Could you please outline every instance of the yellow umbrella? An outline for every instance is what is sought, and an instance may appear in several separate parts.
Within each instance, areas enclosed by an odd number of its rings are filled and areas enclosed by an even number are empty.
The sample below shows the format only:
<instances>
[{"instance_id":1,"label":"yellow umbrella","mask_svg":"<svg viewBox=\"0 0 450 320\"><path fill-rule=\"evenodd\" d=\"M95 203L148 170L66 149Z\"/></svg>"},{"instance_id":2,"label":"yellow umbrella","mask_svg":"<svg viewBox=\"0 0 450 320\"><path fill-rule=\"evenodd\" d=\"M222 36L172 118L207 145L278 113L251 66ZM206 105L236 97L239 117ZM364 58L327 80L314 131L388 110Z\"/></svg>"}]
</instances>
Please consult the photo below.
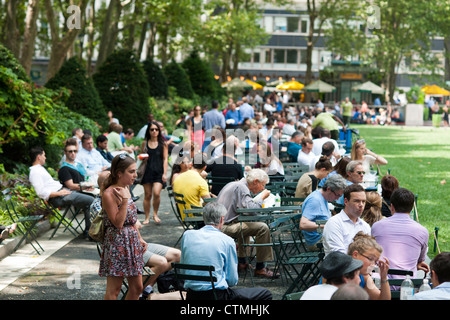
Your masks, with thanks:
<instances>
[{"instance_id":1,"label":"yellow umbrella","mask_svg":"<svg viewBox=\"0 0 450 320\"><path fill-rule=\"evenodd\" d=\"M450 94L450 92L449 91L439 87L440 86L434 85L427 85L421 88L421 89L425 94L430 95L438 95L449 96Z\"/></svg>"},{"instance_id":2,"label":"yellow umbrella","mask_svg":"<svg viewBox=\"0 0 450 320\"><path fill-rule=\"evenodd\" d=\"M263 89L263 86L258 83L255 82L248 79L244 80L249 84L253 86L253 90L258 90Z\"/></svg>"},{"instance_id":3,"label":"yellow umbrella","mask_svg":"<svg viewBox=\"0 0 450 320\"><path fill-rule=\"evenodd\" d=\"M277 86L276 85L276 89L283 90L301 90L304 86L304 85L296 81L291 81L284 83Z\"/></svg>"}]
</instances>

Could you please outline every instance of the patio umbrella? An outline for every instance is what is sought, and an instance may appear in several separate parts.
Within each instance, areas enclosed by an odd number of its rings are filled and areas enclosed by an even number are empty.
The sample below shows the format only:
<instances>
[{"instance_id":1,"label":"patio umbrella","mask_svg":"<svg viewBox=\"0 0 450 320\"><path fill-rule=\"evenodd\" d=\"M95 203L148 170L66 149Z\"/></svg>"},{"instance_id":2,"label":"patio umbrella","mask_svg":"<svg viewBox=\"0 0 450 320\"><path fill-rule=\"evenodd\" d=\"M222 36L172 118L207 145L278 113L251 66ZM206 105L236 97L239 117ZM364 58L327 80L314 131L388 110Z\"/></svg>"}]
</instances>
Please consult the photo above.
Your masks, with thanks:
<instances>
[{"instance_id":1,"label":"patio umbrella","mask_svg":"<svg viewBox=\"0 0 450 320\"><path fill-rule=\"evenodd\" d=\"M290 81L285 83L284 83L277 86L276 85L276 89L281 90L298 90L296 91L303 90L301 89L305 86L299 82L295 81Z\"/></svg>"},{"instance_id":2,"label":"patio umbrella","mask_svg":"<svg viewBox=\"0 0 450 320\"><path fill-rule=\"evenodd\" d=\"M263 86L260 84L255 82L248 79L244 80L253 87L253 90L258 90L263 89Z\"/></svg>"},{"instance_id":3,"label":"patio umbrella","mask_svg":"<svg viewBox=\"0 0 450 320\"><path fill-rule=\"evenodd\" d=\"M333 86L320 80L318 80L304 87L304 90L310 92L314 92L327 93L332 92L336 90L336 87Z\"/></svg>"},{"instance_id":4,"label":"patio umbrella","mask_svg":"<svg viewBox=\"0 0 450 320\"><path fill-rule=\"evenodd\" d=\"M450 92L449 91L439 87L440 86L434 85L428 85L421 88L421 89L425 94L430 95L436 95L449 96L450 94Z\"/></svg>"},{"instance_id":5,"label":"patio umbrella","mask_svg":"<svg viewBox=\"0 0 450 320\"><path fill-rule=\"evenodd\" d=\"M245 81L240 79L241 78L235 78L230 81L222 84L222 87L231 89L232 88L240 88L244 90L247 89L251 89L254 87Z\"/></svg>"},{"instance_id":6,"label":"patio umbrella","mask_svg":"<svg viewBox=\"0 0 450 320\"><path fill-rule=\"evenodd\" d=\"M384 93L384 89L370 81L366 81L368 82L365 82L352 88L352 90L362 92L366 92L374 94L382 94Z\"/></svg>"}]
</instances>

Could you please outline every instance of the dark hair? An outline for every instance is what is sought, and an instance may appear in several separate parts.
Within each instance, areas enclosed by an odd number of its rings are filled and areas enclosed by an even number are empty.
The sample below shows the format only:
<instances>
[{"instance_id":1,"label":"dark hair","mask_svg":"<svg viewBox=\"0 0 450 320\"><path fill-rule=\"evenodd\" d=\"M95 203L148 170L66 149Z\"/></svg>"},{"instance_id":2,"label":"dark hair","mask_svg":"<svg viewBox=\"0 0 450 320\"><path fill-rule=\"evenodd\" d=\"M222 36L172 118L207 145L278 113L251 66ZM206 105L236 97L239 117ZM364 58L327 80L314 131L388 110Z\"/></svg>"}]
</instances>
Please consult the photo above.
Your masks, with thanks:
<instances>
[{"instance_id":1,"label":"dark hair","mask_svg":"<svg viewBox=\"0 0 450 320\"><path fill-rule=\"evenodd\" d=\"M390 198L391 203L395 209L395 212L406 213L410 213L414 205L415 200L415 196L414 195L410 190L403 188L399 188L395 190L394 190Z\"/></svg>"},{"instance_id":2,"label":"dark hair","mask_svg":"<svg viewBox=\"0 0 450 320\"><path fill-rule=\"evenodd\" d=\"M149 122L146 131L145 136L145 140L148 141L151 139L150 130L152 125L158 126L157 127L159 131L157 139L158 139L158 144L160 145L164 145L165 143L165 139L163 135L162 134L161 128L157 121L151 121L153 122Z\"/></svg>"},{"instance_id":3,"label":"dark hair","mask_svg":"<svg viewBox=\"0 0 450 320\"><path fill-rule=\"evenodd\" d=\"M348 164L351 160L349 157L342 157L339 161L334 167L333 169L339 174L343 177L347 177L345 176L347 175L346 168Z\"/></svg>"},{"instance_id":4,"label":"dark hair","mask_svg":"<svg viewBox=\"0 0 450 320\"><path fill-rule=\"evenodd\" d=\"M81 139L82 143L83 143L87 140L91 139L92 137L92 136L88 134L84 134Z\"/></svg>"},{"instance_id":5,"label":"dark hair","mask_svg":"<svg viewBox=\"0 0 450 320\"><path fill-rule=\"evenodd\" d=\"M394 190L399 188L399 181L395 177L388 174L381 179L382 195L382 197L389 200Z\"/></svg>"},{"instance_id":6,"label":"dark hair","mask_svg":"<svg viewBox=\"0 0 450 320\"><path fill-rule=\"evenodd\" d=\"M331 161L325 156L321 156L318 161L317 161L315 165L315 169L319 170L325 168L327 172L328 171L331 171L333 168Z\"/></svg>"},{"instance_id":7,"label":"dark hair","mask_svg":"<svg viewBox=\"0 0 450 320\"><path fill-rule=\"evenodd\" d=\"M106 179L101 187L102 187L101 192L102 192L112 185L116 184L118 180L118 174L119 172L123 173L131 164L135 163L135 160L129 156L128 156L124 154L120 154L116 156L115 156L111 162L110 174Z\"/></svg>"},{"instance_id":8,"label":"dark hair","mask_svg":"<svg viewBox=\"0 0 450 320\"><path fill-rule=\"evenodd\" d=\"M363 192L365 191L363 187L359 184L355 183L357 184L352 184L348 186L344 189L344 198L348 200L350 200L351 196L351 193L356 192Z\"/></svg>"},{"instance_id":9,"label":"dark hair","mask_svg":"<svg viewBox=\"0 0 450 320\"><path fill-rule=\"evenodd\" d=\"M108 140L106 136L102 134L98 135L100 136L97 136L96 141L97 146L99 142L100 143Z\"/></svg>"},{"instance_id":10,"label":"dark hair","mask_svg":"<svg viewBox=\"0 0 450 320\"><path fill-rule=\"evenodd\" d=\"M66 151L67 147L70 146L76 146L78 149L78 143L76 138L70 138L68 139L67 139L64 147L64 151Z\"/></svg>"},{"instance_id":11,"label":"dark hair","mask_svg":"<svg viewBox=\"0 0 450 320\"><path fill-rule=\"evenodd\" d=\"M313 138L314 139L320 138L321 137L322 127L318 126L314 128L311 131L311 135Z\"/></svg>"},{"instance_id":12,"label":"dark hair","mask_svg":"<svg viewBox=\"0 0 450 320\"><path fill-rule=\"evenodd\" d=\"M439 283L450 282L450 252L443 252L434 257L430 263L430 269L434 271L436 275L439 282Z\"/></svg>"},{"instance_id":13,"label":"dark hair","mask_svg":"<svg viewBox=\"0 0 450 320\"><path fill-rule=\"evenodd\" d=\"M72 132L72 136L75 136L77 131L82 129L78 127L77 127L73 129Z\"/></svg>"},{"instance_id":14,"label":"dark hair","mask_svg":"<svg viewBox=\"0 0 450 320\"><path fill-rule=\"evenodd\" d=\"M203 169L207 164L206 157L202 154L195 154L193 158L193 168L196 169Z\"/></svg>"},{"instance_id":15,"label":"dark hair","mask_svg":"<svg viewBox=\"0 0 450 320\"><path fill-rule=\"evenodd\" d=\"M344 278L350 279L354 279L356 275L356 271L360 270L360 268L354 270L339 277L334 278L326 279L328 284L337 285L341 285L345 283Z\"/></svg>"},{"instance_id":16,"label":"dark hair","mask_svg":"<svg viewBox=\"0 0 450 320\"><path fill-rule=\"evenodd\" d=\"M212 108L215 109L219 107L219 102L217 100L213 100L211 104Z\"/></svg>"},{"instance_id":17,"label":"dark hair","mask_svg":"<svg viewBox=\"0 0 450 320\"><path fill-rule=\"evenodd\" d=\"M42 147L38 146L31 148L29 155L31 160L31 163L33 163L35 162L38 155L42 155L44 153L44 149Z\"/></svg>"},{"instance_id":18,"label":"dark hair","mask_svg":"<svg viewBox=\"0 0 450 320\"><path fill-rule=\"evenodd\" d=\"M329 156L334 153L335 148L334 144L330 141L326 141L322 146L322 155Z\"/></svg>"}]
</instances>

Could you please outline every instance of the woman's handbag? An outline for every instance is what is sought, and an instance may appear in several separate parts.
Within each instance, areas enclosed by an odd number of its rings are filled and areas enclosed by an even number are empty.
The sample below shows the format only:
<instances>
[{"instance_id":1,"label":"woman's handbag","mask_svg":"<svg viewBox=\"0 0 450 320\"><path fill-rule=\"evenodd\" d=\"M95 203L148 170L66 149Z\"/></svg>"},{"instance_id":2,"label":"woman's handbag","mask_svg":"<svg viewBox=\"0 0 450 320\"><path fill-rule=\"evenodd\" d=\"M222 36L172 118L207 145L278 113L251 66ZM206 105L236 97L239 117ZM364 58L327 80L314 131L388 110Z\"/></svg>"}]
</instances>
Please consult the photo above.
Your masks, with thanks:
<instances>
[{"instance_id":1,"label":"woman's handbag","mask_svg":"<svg viewBox=\"0 0 450 320\"><path fill-rule=\"evenodd\" d=\"M138 157L137 166L137 177L135 180L136 183L140 183L141 182L146 170L147 162L147 158L140 159L142 158ZM143 152L144 155L147 151L147 148L146 145Z\"/></svg>"},{"instance_id":2,"label":"woman's handbag","mask_svg":"<svg viewBox=\"0 0 450 320\"><path fill-rule=\"evenodd\" d=\"M93 220L90 227L88 235L96 242L102 243L104 239L105 230L104 223L103 215L104 213L103 208L96 216Z\"/></svg>"}]
</instances>

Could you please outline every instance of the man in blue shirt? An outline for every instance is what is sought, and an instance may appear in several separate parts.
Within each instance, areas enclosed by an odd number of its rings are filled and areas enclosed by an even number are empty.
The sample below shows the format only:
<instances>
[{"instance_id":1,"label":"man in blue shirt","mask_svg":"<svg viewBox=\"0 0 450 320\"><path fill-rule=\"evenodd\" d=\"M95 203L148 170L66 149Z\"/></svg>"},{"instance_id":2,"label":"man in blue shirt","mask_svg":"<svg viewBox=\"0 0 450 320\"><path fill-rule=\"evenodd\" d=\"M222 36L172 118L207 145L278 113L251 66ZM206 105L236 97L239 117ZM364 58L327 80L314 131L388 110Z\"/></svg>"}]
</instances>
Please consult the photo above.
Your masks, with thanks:
<instances>
[{"instance_id":1,"label":"man in blue shirt","mask_svg":"<svg viewBox=\"0 0 450 320\"><path fill-rule=\"evenodd\" d=\"M242 121L246 119L246 118L251 119L253 119L255 115L254 109L249 103L248 105L248 101L246 97L244 97L243 96L242 101L238 101L238 104L241 117Z\"/></svg>"},{"instance_id":2,"label":"man in blue shirt","mask_svg":"<svg viewBox=\"0 0 450 320\"><path fill-rule=\"evenodd\" d=\"M432 290L424 291L418 293L413 296L413 300L450 300L450 252L442 252L433 258L430 264L431 276L431 281L433 288Z\"/></svg>"},{"instance_id":3,"label":"man in blue shirt","mask_svg":"<svg viewBox=\"0 0 450 320\"><path fill-rule=\"evenodd\" d=\"M214 274L218 280L215 284L216 294L219 300L272 300L272 294L266 289L257 287L232 289L238 282L238 270L236 246L235 241L221 231L224 221L224 217L227 211L224 205L215 201L209 203L204 207L203 214L203 218L205 226L199 230L189 230L184 233L181 244L181 251L182 253L180 263L186 264L207 265L211 265L215 267ZM197 281L193 280L185 280L185 287L187 290L187 300L204 300L213 299L212 285L208 282ZM195 271L186 271L190 274L200 274Z\"/></svg>"},{"instance_id":4,"label":"man in blue shirt","mask_svg":"<svg viewBox=\"0 0 450 320\"><path fill-rule=\"evenodd\" d=\"M205 132L205 137L204 142L202 147L202 151L206 150L206 149L211 142L211 138L212 130L215 126L219 126L223 129L227 128L226 127L225 119L224 114L218 111L219 105L218 101L214 100L212 103L212 109L206 112L203 116L202 124Z\"/></svg>"},{"instance_id":5,"label":"man in blue shirt","mask_svg":"<svg viewBox=\"0 0 450 320\"><path fill-rule=\"evenodd\" d=\"M241 125L242 120L240 115L240 111L236 109L236 105L235 103L231 103L230 108L227 112L225 116L226 126L227 130L229 128L236 128L240 123ZM229 121L232 120L234 121Z\"/></svg>"},{"instance_id":6,"label":"man in blue shirt","mask_svg":"<svg viewBox=\"0 0 450 320\"><path fill-rule=\"evenodd\" d=\"M320 220L327 220L332 216L328 206L328 202L335 201L341 197L347 184L346 180L342 176L337 174L329 177L325 183L322 189L319 189L311 193L305 200L302 205L302 217L300 221L300 227L304 236L307 247L311 251L319 250L317 244L322 238L322 233L318 232L318 228L323 227L318 225L315 221Z\"/></svg>"}]
</instances>

